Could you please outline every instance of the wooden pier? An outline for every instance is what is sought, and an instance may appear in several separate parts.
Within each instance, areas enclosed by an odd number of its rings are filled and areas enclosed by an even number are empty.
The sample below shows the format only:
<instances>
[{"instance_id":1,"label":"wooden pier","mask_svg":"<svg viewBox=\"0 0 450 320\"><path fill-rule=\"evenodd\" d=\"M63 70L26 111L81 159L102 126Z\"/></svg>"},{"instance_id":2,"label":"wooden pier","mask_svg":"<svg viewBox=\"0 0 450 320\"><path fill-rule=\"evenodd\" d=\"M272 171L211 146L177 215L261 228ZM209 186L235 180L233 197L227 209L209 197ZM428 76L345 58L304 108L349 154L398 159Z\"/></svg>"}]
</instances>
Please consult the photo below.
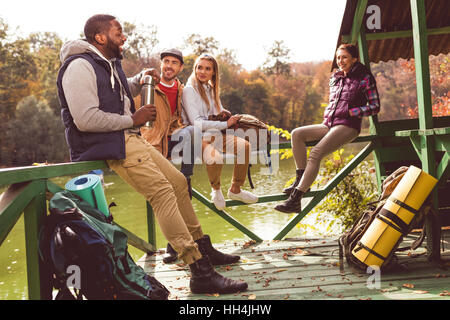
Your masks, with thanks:
<instances>
[{"instance_id":1,"label":"wooden pier","mask_svg":"<svg viewBox=\"0 0 450 320\"><path fill-rule=\"evenodd\" d=\"M148 273L154 276L166 286L171 293L169 300L323 300L327 299L342 300L425 300L450 299L450 230L446 230L442 242L446 251L442 252L443 264L439 267L432 264L426 259L426 244L414 251L406 251L397 253L401 269L394 272L380 273L380 284L378 289L372 273L367 273L353 269L344 262L344 273L340 272L339 251L336 239L329 238L323 239L288 239L284 241L264 241L257 244L253 241L246 242L229 242L215 247L225 252L241 255L241 261L235 264L215 267L217 271L230 278L245 280L249 285L248 291L240 293L223 295L215 294L192 294L189 289L190 269L179 260L173 264L163 264L162 259L163 249L151 256L144 256L138 262ZM406 237L401 247L406 246L419 236L416 232Z\"/></svg>"}]
</instances>

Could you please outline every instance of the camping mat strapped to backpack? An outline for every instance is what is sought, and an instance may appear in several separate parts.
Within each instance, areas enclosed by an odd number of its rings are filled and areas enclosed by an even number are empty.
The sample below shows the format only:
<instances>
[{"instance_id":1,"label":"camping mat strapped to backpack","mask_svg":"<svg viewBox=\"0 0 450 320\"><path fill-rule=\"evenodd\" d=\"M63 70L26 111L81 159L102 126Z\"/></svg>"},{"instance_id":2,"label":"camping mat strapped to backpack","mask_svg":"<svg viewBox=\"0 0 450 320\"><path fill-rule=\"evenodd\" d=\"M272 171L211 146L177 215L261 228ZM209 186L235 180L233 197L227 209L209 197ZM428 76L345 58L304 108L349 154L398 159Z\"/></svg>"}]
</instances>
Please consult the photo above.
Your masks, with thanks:
<instances>
[{"instance_id":1,"label":"camping mat strapped to backpack","mask_svg":"<svg viewBox=\"0 0 450 320\"><path fill-rule=\"evenodd\" d=\"M361 216L351 229L342 235L339 240L341 267L344 254L349 264L364 270L369 266L385 267L389 264L396 250L403 239L411 230L413 221L417 221L432 208L431 205L422 205L438 181L420 169L413 166L399 168L386 179L382 186L383 191L376 207L370 206ZM410 246L414 249L418 247L423 239L424 233Z\"/></svg>"},{"instance_id":2,"label":"camping mat strapped to backpack","mask_svg":"<svg viewBox=\"0 0 450 320\"><path fill-rule=\"evenodd\" d=\"M73 287L78 299L82 298L99 300L124 299L164 300L168 298L170 292L153 277L149 276L141 267L137 265L129 254L127 248L127 236L120 228L107 219L104 214L71 192L65 190L55 194L49 202L50 215L47 216L39 237L39 255L48 278L53 279L53 287L59 290L56 299L75 299L69 288L71 283L76 283ZM68 271L78 270L79 281L71 281L77 275Z\"/></svg>"}]
</instances>

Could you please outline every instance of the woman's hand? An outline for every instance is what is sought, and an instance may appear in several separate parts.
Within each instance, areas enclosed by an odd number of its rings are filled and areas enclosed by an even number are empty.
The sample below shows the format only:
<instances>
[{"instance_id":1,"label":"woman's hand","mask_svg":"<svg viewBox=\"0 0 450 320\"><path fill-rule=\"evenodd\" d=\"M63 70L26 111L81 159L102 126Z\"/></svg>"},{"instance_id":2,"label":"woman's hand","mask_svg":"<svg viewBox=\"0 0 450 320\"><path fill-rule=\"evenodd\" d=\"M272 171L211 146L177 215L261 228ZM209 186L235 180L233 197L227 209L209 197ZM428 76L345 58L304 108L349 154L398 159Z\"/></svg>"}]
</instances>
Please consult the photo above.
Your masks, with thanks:
<instances>
[{"instance_id":1,"label":"woman's hand","mask_svg":"<svg viewBox=\"0 0 450 320\"><path fill-rule=\"evenodd\" d=\"M221 112L221 114L222 114L228 118L232 116L231 112L225 109L224 108Z\"/></svg>"},{"instance_id":2,"label":"woman's hand","mask_svg":"<svg viewBox=\"0 0 450 320\"><path fill-rule=\"evenodd\" d=\"M229 128L235 125L239 122L240 118L239 116L233 115L235 116L232 116L227 120L227 124L228 128Z\"/></svg>"}]
</instances>

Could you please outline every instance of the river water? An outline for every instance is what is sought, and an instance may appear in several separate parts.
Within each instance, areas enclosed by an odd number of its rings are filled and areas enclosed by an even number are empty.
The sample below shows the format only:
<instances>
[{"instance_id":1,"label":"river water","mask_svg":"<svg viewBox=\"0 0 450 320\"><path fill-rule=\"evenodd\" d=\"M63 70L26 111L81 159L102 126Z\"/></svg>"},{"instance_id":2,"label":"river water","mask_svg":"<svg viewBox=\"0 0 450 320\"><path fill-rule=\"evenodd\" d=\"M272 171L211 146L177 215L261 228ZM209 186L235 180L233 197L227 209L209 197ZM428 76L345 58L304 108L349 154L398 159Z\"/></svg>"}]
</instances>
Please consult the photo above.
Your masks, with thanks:
<instances>
[{"instance_id":1,"label":"river water","mask_svg":"<svg viewBox=\"0 0 450 320\"><path fill-rule=\"evenodd\" d=\"M10 233L0 249L0 300L27 299L27 291L25 245L23 216ZM144 198L132 189L113 173L107 171L104 176L105 184L105 194L108 202L115 202L118 206L110 208L116 222L142 238L147 239L146 206ZM226 211L264 240L272 239L290 219L291 215L281 213L273 209L275 202L227 208ZM295 173L294 160L280 160L278 171L268 175L268 168L260 163L252 166L252 178L255 188L252 192L259 195L280 193L286 183ZM214 243L222 243L232 241L246 241L250 239L214 213L194 198L192 202L201 224L204 233L210 235ZM313 212L301 221L286 237L297 237L330 234L330 230L325 230L327 226L316 220ZM211 191L204 165L196 165L192 183L193 187L208 198ZM230 186L233 167L232 165L224 165L222 173L222 190L225 196L227 191ZM165 248L167 243L157 225L157 248ZM61 177L51 180L63 187L72 177ZM144 254L140 251L130 246L130 252L133 258L137 260ZM243 189L251 190L247 181Z\"/></svg>"}]
</instances>

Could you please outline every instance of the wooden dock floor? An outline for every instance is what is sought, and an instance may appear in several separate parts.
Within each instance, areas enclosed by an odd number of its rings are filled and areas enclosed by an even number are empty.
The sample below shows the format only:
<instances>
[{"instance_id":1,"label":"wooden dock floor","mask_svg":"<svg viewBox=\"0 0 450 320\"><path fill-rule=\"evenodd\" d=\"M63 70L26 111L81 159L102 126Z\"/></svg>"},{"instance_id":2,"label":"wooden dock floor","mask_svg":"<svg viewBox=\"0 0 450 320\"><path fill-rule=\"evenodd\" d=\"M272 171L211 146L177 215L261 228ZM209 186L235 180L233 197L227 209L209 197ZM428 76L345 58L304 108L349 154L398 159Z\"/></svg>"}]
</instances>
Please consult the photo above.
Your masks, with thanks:
<instances>
[{"instance_id":1,"label":"wooden dock floor","mask_svg":"<svg viewBox=\"0 0 450 320\"><path fill-rule=\"evenodd\" d=\"M162 261L163 250L154 255L142 257L138 263L150 274L154 276L166 286L171 292L169 299L174 300L281 300L363 299L401 299L416 300L433 299L450 299L450 233L446 232L443 240L445 251L441 254L445 262L443 268L434 266L427 261L425 248L421 247L416 250L396 253L404 270L380 274L379 288L370 288L368 284L375 284L373 274L358 272L344 263L344 274L340 272L338 247L336 239L291 239L284 241L267 241L257 244L249 242L231 242L215 246L222 251L241 255L241 262L232 265L215 267L217 271L229 278L246 280L250 288L246 292L224 295L195 295L189 291L189 268L178 261L174 264L165 265ZM400 247L404 247L418 236L413 234L405 239Z\"/></svg>"}]
</instances>

